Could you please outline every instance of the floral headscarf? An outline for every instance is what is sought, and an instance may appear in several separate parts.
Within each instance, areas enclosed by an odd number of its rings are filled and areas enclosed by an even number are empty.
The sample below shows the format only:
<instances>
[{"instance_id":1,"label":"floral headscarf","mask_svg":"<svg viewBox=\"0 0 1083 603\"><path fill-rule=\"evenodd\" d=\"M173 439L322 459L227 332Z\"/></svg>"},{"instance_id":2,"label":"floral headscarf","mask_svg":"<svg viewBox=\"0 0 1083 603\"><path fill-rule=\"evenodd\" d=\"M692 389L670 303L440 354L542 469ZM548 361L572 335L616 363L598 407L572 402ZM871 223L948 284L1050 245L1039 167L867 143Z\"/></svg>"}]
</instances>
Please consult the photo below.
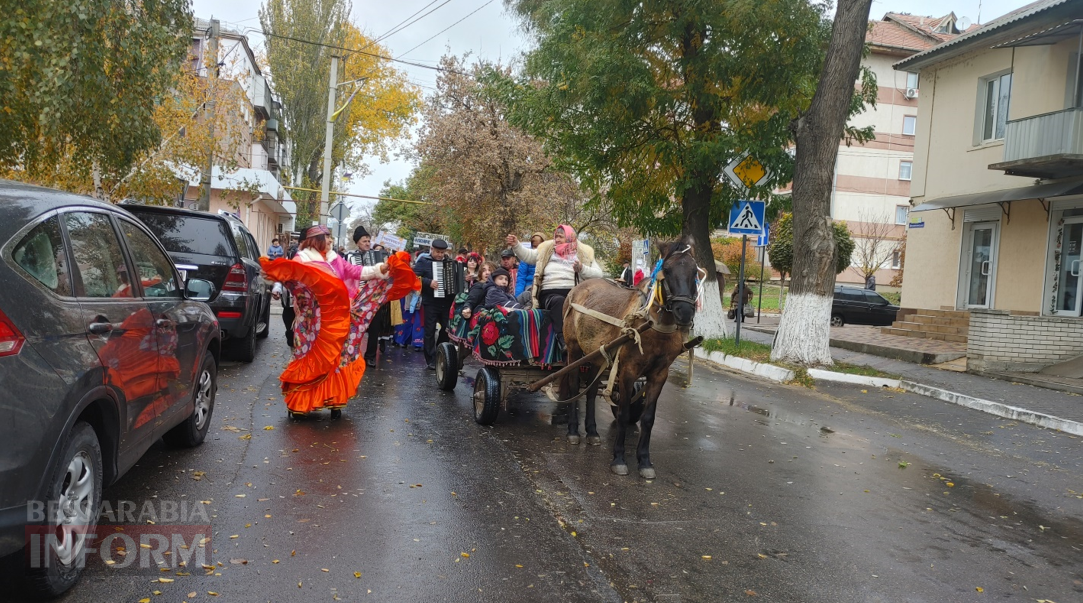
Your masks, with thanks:
<instances>
[{"instance_id":1,"label":"floral headscarf","mask_svg":"<svg viewBox=\"0 0 1083 603\"><path fill-rule=\"evenodd\" d=\"M569 225L561 225L557 227L556 232L563 232L566 243L555 245L555 252L557 256L563 259L570 259L577 254L577 241L575 232Z\"/></svg>"}]
</instances>

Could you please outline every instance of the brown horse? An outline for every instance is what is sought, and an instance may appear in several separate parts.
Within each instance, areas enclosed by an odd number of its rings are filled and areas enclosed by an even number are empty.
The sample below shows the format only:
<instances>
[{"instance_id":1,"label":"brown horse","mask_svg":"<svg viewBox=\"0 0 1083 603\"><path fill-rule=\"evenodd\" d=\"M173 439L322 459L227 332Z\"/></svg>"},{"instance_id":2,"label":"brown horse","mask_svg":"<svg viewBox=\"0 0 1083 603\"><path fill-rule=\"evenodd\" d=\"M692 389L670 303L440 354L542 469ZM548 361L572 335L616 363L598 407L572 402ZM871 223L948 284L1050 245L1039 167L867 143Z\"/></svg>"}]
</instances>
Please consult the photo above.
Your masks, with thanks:
<instances>
[{"instance_id":1,"label":"brown horse","mask_svg":"<svg viewBox=\"0 0 1083 603\"><path fill-rule=\"evenodd\" d=\"M624 457L626 431L629 423L636 420L630 416L636 381L646 376L637 453L639 475L651 480L656 476L649 455L650 437L655 418L656 402L668 377L670 366L682 353L695 315L700 271L693 256L691 239L686 237L674 243L660 244L662 266L655 279L644 279L639 288L629 290L607 280L598 279L585 281L570 292L564 304L564 332L569 364L622 335L623 328L576 309L573 304L622 320L629 316L628 327L640 327L649 317L654 326L644 331L639 344L629 343L619 350L615 391L619 392L619 410L611 470L618 475L627 475L628 467ZM561 398L566 399L578 390L580 377L588 382L585 424L588 444L600 445L595 414L596 380L607 380L611 369L593 365L586 373L569 375L561 382ZM568 438L573 445L579 442L578 403L573 403L569 413Z\"/></svg>"}]
</instances>

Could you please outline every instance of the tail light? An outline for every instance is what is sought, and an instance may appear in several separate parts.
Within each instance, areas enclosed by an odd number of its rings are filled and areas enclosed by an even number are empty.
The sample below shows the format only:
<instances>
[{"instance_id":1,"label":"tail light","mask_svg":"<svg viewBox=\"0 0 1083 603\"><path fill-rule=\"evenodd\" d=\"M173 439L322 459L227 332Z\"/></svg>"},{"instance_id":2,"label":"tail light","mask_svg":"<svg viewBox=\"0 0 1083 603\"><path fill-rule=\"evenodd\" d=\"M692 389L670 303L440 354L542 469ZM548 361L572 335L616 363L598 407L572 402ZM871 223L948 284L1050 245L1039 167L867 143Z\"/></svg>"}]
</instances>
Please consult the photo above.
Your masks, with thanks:
<instances>
[{"instance_id":1,"label":"tail light","mask_svg":"<svg viewBox=\"0 0 1083 603\"><path fill-rule=\"evenodd\" d=\"M0 312L0 357L17 355L21 349L25 339L20 331L11 322L1 310Z\"/></svg>"},{"instance_id":2,"label":"tail light","mask_svg":"<svg viewBox=\"0 0 1083 603\"><path fill-rule=\"evenodd\" d=\"M244 292L248 291L248 282L246 269L243 264L239 263L232 266L223 286L223 291Z\"/></svg>"}]
</instances>

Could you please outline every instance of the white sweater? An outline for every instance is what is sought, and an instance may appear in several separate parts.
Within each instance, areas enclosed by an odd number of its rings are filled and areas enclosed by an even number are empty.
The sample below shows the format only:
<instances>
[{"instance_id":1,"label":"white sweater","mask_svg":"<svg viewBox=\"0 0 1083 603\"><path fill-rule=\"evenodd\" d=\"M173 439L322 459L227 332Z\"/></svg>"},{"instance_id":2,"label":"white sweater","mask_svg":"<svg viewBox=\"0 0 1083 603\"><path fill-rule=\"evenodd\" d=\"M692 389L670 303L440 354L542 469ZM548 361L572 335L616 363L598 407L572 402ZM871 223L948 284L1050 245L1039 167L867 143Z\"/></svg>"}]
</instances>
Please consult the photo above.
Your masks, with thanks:
<instances>
[{"instance_id":1,"label":"white sweater","mask_svg":"<svg viewBox=\"0 0 1083 603\"><path fill-rule=\"evenodd\" d=\"M553 253L545 267L542 280L542 290L571 289L576 285L574 267L573 269L574 260L566 260ZM536 264L538 260L538 253L533 249L529 249L517 244L513 250L520 260L529 264ZM580 280L602 277L603 273L596 263L581 266Z\"/></svg>"}]
</instances>

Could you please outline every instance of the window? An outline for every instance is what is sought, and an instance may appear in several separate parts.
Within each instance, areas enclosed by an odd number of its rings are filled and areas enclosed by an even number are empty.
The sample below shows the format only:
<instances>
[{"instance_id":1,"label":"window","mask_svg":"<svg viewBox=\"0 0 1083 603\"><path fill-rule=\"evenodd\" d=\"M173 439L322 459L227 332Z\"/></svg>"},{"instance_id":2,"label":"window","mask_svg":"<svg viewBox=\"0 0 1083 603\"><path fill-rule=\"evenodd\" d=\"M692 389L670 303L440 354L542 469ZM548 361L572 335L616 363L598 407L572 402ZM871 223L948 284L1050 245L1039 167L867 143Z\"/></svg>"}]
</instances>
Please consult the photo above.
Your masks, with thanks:
<instances>
[{"instance_id":1,"label":"window","mask_svg":"<svg viewBox=\"0 0 1083 603\"><path fill-rule=\"evenodd\" d=\"M79 275L82 286L77 295L81 297L103 298L116 297L134 297L128 281L128 269L109 217L101 213L78 212L69 214L64 218L71 242L75 271Z\"/></svg>"},{"instance_id":2,"label":"window","mask_svg":"<svg viewBox=\"0 0 1083 603\"><path fill-rule=\"evenodd\" d=\"M31 276L55 294L65 296L71 296L72 292L65 251L61 234L59 219L54 216L32 229L13 250L12 259Z\"/></svg>"},{"instance_id":3,"label":"window","mask_svg":"<svg viewBox=\"0 0 1083 603\"><path fill-rule=\"evenodd\" d=\"M908 223L909 206L903 205L896 206L895 224L900 225L904 225Z\"/></svg>"},{"instance_id":4,"label":"window","mask_svg":"<svg viewBox=\"0 0 1083 603\"><path fill-rule=\"evenodd\" d=\"M901 269L901 252L897 250L892 253L891 266L892 269Z\"/></svg>"},{"instance_id":5,"label":"window","mask_svg":"<svg viewBox=\"0 0 1083 603\"><path fill-rule=\"evenodd\" d=\"M918 84L919 78L917 73L907 72L906 75L906 88L911 89L918 89Z\"/></svg>"},{"instance_id":6,"label":"window","mask_svg":"<svg viewBox=\"0 0 1083 603\"><path fill-rule=\"evenodd\" d=\"M125 220L121 220L121 228L136 266L142 284L144 297L151 298L178 298L182 297L181 293L176 281L171 261L160 250L152 239L136 226Z\"/></svg>"},{"instance_id":7,"label":"window","mask_svg":"<svg viewBox=\"0 0 1083 603\"><path fill-rule=\"evenodd\" d=\"M1005 132L1010 102L1011 72L982 80L980 90L982 106L981 119L981 131L980 142L1003 139Z\"/></svg>"},{"instance_id":8,"label":"window","mask_svg":"<svg viewBox=\"0 0 1083 603\"><path fill-rule=\"evenodd\" d=\"M899 180L910 181L912 174L912 161L901 161L899 171Z\"/></svg>"},{"instance_id":9,"label":"window","mask_svg":"<svg viewBox=\"0 0 1083 603\"><path fill-rule=\"evenodd\" d=\"M887 305L888 301L883 297L875 292L866 290L862 292L864 296L864 301L873 305L881 306L883 305Z\"/></svg>"},{"instance_id":10,"label":"window","mask_svg":"<svg viewBox=\"0 0 1083 603\"><path fill-rule=\"evenodd\" d=\"M916 133L916 116L904 116L903 121L903 134L905 135L914 136Z\"/></svg>"}]
</instances>

